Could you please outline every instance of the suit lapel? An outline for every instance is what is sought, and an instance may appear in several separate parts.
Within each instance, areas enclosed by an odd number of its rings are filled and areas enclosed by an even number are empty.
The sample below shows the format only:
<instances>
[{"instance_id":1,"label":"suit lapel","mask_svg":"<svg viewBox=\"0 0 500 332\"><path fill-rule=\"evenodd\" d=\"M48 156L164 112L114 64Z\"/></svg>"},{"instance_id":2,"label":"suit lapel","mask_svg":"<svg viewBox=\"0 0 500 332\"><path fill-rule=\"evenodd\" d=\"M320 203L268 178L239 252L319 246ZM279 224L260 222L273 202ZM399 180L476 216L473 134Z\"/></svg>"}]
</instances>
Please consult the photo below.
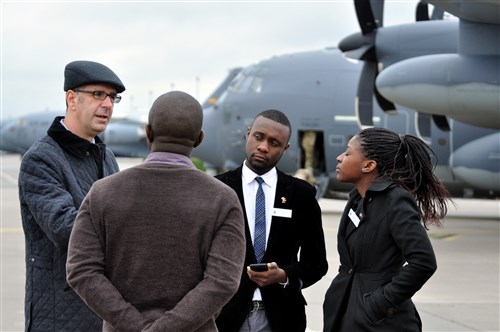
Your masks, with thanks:
<instances>
[{"instance_id":1,"label":"suit lapel","mask_svg":"<svg viewBox=\"0 0 500 332\"><path fill-rule=\"evenodd\" d=\"M293 200L293 186L292 182L289 177L285 174L278 170L277 171L278 179L277 183L274 204L273 208L272 206L270 211L274 211L275 208L283 209L292 210ZM268 237L267 244L266 253L274 246L280 245L280 241L284 241L280 235L281 231L277 227L273 220L276 217L271 217L271 224L270 233ZM293 211L292 213L292 219L289 219L291 223L293 220ZM266 259L266 255L264 255L264 259Z\"/></svg>"},{"instance_id":2,"label":"suit lapel","mask_svg":"<svg viewBox=\"0 0 500 332\"><path fill-rule=\"evenodd\" d=\"M281 171L277 171L278 178L276 191L274 204L273 208L290 209L292 208L292 195L293 193L291 180L283 173Z\"/></svg>"}]
</instances>

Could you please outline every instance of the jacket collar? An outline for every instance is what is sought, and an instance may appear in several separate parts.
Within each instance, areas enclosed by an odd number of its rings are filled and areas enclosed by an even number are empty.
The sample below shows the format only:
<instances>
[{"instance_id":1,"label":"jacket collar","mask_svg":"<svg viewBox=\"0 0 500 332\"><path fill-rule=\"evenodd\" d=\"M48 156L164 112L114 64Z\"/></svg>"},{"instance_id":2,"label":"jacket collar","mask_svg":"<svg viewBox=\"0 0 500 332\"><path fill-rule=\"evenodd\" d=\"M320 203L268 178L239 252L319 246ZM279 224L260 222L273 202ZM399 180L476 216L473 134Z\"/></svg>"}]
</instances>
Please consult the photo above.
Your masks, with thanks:
<instances>
[{"instance_id":1,"label":"jacket collar","mask_svg":"<svg viewBox=\"0 0 500 332\"><path fill-rule=\"evenodd\" d=\"M60 122L65 116L57 116L54 120L52 124L49 128L47 132L48 136L49 136L57 142L60 147L69 153L74 155L80 158L86 158L88 150L94 149L96 145L100 150L105 150L105 145L99 137L100 136L95 136L95 144L81 138L65 128Z\"/></svg>"},{"instance_id":2,"label":"jacket collar","mask_svg":"<svg viewBox=\"0 0 500 332\"><path fill-rule=\"evenodd\" d=\"M379 178L371 184L367 191L367 195L372 194L375 192L381 192L387 189L396 185L394 182L384 177L380 177L382 178ZM349 196L351 200L357 198L359 198L360 194L356 188L349 193Z\"/></svg>"}]
</instances>

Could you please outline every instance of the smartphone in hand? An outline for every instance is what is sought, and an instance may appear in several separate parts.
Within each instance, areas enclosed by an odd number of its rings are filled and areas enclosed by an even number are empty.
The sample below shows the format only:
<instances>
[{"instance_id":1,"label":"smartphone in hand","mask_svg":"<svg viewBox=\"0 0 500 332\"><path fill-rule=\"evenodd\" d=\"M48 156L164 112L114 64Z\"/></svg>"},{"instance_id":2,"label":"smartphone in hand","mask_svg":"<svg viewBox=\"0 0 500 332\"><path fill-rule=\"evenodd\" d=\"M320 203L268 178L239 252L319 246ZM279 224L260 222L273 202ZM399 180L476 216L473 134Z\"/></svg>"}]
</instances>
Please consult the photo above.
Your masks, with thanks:
<instances>
[{"instance_id":1,"label":"smartphone in hand","mask_svg":"<svg viewBox=\"0 0 500 332\"><path fill-rule=\"evenodd\" d=\"M261 272L266 271L268 270L268 266L267 263L259 263L257 264L250 264L250 269L257 272Z\"/></svg>"}]
</instances>

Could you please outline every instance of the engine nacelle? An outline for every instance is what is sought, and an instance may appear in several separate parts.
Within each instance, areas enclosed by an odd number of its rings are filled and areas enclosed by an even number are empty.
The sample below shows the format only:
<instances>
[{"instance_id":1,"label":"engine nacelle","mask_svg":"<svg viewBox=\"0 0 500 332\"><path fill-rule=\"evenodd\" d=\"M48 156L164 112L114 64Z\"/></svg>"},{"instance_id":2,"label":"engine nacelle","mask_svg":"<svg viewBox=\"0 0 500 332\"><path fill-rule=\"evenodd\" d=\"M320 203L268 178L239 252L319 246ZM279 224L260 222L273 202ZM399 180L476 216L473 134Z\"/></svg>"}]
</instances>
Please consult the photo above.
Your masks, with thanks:
<instances>
[{"instance_id":1,"label":"engine nacelle","mask_svg":"<svg viewBox=\"0 0 500 332\"><path fill-rule=\"evenodd\" d=\"M418 57L402 61L388 67L379 74L376 81L377 87L383 96L396 103L416 110L420 112L447 116L462 122L482 127L500 129L500 62L498 56L468 56L453 54L438 54Z\"/></svg>"},{"instance_id":2,"label":"engine nacelle","mask_svg":"<svg viewBox=\"0 0 500 332\"><path fill-rule=\"evenodd\" d=\"M474 140L462 146L453 153L450 157L450 165L454 175L458 178L474 187L487 190L500 192L500 133L496 133Z\"/></svg>"}]
</instances>

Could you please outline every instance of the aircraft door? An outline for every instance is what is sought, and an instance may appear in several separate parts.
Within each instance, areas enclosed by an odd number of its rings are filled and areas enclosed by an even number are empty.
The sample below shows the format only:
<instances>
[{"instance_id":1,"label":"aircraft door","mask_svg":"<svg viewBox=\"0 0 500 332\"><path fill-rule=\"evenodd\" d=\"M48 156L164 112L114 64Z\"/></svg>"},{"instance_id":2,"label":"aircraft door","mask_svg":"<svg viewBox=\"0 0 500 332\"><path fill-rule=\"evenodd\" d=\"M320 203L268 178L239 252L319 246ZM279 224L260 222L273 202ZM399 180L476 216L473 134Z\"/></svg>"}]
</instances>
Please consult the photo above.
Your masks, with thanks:
<instances>
[{"instance_id":1,"label":"aircraft door","mask_svg":"<svg viewBox=\"0 0 500 332\"><path fill-rule=\"evenodd\" d=\"M324 138L324 132L320 130L298 130L298 137L300 150L299 151L298 168L295 174L296 177L303 179L319 187L321 192L322 192L321 188L326 188L328 181L328 175L326 171Z\"/></svg>"}]
</instances>

